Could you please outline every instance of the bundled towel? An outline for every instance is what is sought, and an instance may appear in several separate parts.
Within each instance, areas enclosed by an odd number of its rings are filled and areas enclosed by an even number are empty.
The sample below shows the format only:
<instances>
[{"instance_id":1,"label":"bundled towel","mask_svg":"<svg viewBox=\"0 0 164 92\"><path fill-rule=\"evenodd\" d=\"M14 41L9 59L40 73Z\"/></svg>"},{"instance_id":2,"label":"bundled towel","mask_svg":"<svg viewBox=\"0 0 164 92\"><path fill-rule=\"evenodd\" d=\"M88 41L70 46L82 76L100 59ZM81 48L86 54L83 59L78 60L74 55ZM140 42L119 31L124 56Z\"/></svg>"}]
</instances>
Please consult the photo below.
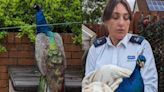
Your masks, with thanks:
<instances>
[{"instance_id":1,"label":"bundled towel","mask_svg":"<svg viewBox=\"0 0 164 92\"><path fill-rule=\"evenodd\" d=\"M118 87L121 82L122 82L123 78L127 77L131 77L130 76L132 72L131 70L124 68L114 65L105 65L100 68L92 72L91 72L87 75L86 75L82 81L82 92L114 92Z\"/></svg>"}]
</instances>

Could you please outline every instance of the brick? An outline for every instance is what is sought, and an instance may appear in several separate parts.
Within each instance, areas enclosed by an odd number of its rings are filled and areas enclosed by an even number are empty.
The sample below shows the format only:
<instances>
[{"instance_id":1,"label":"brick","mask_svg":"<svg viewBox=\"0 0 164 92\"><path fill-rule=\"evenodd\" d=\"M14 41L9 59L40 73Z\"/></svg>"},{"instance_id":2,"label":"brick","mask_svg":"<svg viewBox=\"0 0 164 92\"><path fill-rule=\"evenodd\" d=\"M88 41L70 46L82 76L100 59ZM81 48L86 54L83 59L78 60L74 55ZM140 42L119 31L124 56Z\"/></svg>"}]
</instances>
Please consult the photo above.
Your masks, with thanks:
<instances>
[{"instance_id":1,"label":"brick","mask_svg":"<svg viewBox=\"0 0 164 92\"><path fill-rule=\"evenodd\" d=\"M30 40L27 35L24 35L22 38L21 43L31 43Z\"/></svg>"},{"instance_id":2,"label":"brick","mask_svg":"<svg viewBox=\"0 0 164 92\"><path fill-rule=\"evenodd\" d=\"M82 55L83 53L79 51L80 52L71 52L72 58L77 58L81 59L82 57Z\"/></svg>"},{"instance_id":3,"label":"brick","mask_svg":"<svg viewBox=\"0 0 164 92\"><path fill-rule=\"evenodd\" d=\"M34 45L28 44L19 44L21 45L17 45L17 49L20 50L34 50Z\"/></svg>"},{"instance_id":4,"label":"brick","mask_svg":"<svg viewBox=\"0 0 164 92\"><path fill-rule=\"evenodd\" d=\"M0 80L7 80L8 78L8 73L0 73Z\"/></svg>"},{"instance_id":5,"label":"brick","mask_svg":"<svg viewBox=\"0 0 164 92\"><path fill-rule=\"evenodd\" d=\"M33 65L37 62L33 59L31 58L22 58L18 59L18 64L21 65Z\"/></svg>"},{"instance_id":6,"label":"brick","mask_svg":"<svg viewBox=\"0 0 164 92\"><path fill-rule=\"evenodd\" d=\"M9 58L18 57L18 51L9 51Z\"/></svg>"},{"instance_id":7,"label":"brick","mask_svg":"<svg viewBox=\"0 0 164 92\"><path fill-rule=\"evenodd\" d=\"M72 38L73 34L63 34L65 33L61 34L63 41L63 43L73 43L73 42Z\"/></svg>"},{"instance_id":8,"label":"brick","mask_svg":"<svg viewBox=\"0 0 164 92\"><path fill-rule=\"evenodd\" d=\"M20 44L21 42L21 38L17 37L18 33L16 31L15 36L15 43Z\"/></svg>"},{"instance_id":9,"label":"brick","mask_svg":"<svg viewBox=\"0 0 164 92\"><path fill-rule=\"evenodd\" d=\"M80 45L70 44L64 44L64 47L65 51L81 51L82 50Z\"/></svg>"},{"instance_id":10,"label":"brick","mask_svg":"<svg viewBox=\"0 0 164 92\"><path fill-rule=\"evenodd\" d=\"M26 57L27 58L34 58L34 52L32 51L19 51L18 54L18 58Z\"/></svg>"},{"instance_id":11,"label":"brick","mask_svg":"<svg viewBox=\"0 0 164 92\"><path fill-rule=\"evenodd\" d=\"M6 73L7 71L7 66L0 66L0 73Z\"/></svg>"},{"instance_id":12,"label":"brick","mask_svg":"<svg viewBox=\"0 0 164 92\"><path fill-rule=\"evenodd\" d=\"M71 49L71 44L64 44L64 49L66 52L70 52L71 51L70 47Z\"/></svg>"},{"instance_id":13,"label":"brick","mask_svg":"<svg viewBox=\"0 0 164 92\"><path fill-rule=\"evenodd\" d=\"M71 52L65 52L66 58L66 59L70 59L71 57Z\"/></svg>"},{"instance_id":14,"label":"brick","mask_svg":"<svg viewBox=\"0 0 164 92\"><path fill-rule=\"evenodd\" d=\"M15 34L13 32L9 32L8 34L8 38L7 42L10 43L14 43Z\"/></svg>"},{"instance_id":15,"label":"brick","mask_svg":"<svg viewBox=\"0 0 164 92\"><path fill-rule=\"evenodd\" d=\"M67 65L81 65L82 63L81 59L67 59Z\"/></svg>"},{"instance_id":16,"label":"brick","mask_svg":"<svg viewBox=\"0 0 164 92\"><path fill-rule=\"evenodd\" d=\"M9 43L9 45L8 43L6 47L8 51L17 51L17 46L16 48L17 44L11 43Z\"/></svg>"},{"instance_id":17,"label":"brick","mask_svg":"<svg viewBox=\"0 0 164 92\"><path fill-rule=\"evenodd\" d=\"M8 92L8 87L2 87L4 88L0 88L0 92Z\"/></svg>"},{"instance_id":18,"label":"brick","mask_svg":"<svg viewBox=\"0 0 164 92\"><path fill-rule=\"evenodd\" d=\"M8 87L8 80L0 80L0 88L3 87Z\"/></svg>"},{"instance_id":19,"label":"brick","mask_svg":"<svg viewBox=\"0 0 164 92\"><path fill-rule=\"evenodd\" d=\"M71 52L72 51L81 51L82 50L80 45L78 45L72 44Z\"/></svg>"},{"instance_id":20,"label":"brick","mask_svg":"<svg viewBox=\"0 0 164 92\"><path fill-rule=\"evenodd\" d=\"M4 53L0 53L0 58L8 57L8 55L9 57L8 52L2 52Z\"/></svg>"},{"instance_id":21,"label":"brick","mask_svg":"<svg viewBox=\"0 0 164 92\"><path fill-rule=\"evenodd\" d=\"M9 45L8 43L6 47L8 51L12 51L23 50L34 50L34 45L30 44L26 44L16 43L10 43Z\"/></svg>"},{"instance_id":22,"label":"brick","mask_svg":"<svg viewBox=\"0 0 164 92\"><path fill-rule=\"evenodd\" d=\"M0 65L16 65L17 63L17 58L0 58Z\"/></svg>"}]
</instances>

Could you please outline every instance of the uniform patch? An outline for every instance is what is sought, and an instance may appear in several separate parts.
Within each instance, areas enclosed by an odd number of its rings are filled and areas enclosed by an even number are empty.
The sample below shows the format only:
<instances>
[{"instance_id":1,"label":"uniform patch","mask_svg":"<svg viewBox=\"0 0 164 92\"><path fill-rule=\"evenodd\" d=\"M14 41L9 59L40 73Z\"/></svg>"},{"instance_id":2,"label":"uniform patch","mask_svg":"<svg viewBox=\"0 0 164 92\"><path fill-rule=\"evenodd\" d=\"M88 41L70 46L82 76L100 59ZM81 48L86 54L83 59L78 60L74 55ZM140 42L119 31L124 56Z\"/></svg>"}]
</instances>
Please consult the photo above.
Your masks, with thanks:
<instances>
[{"instance_id":1,"label":"uniform patch","mask_svg":"<svg viewBox=\"0 0 164 92\"><path fill-rule=\"evenodd\" d=\"M130 42L134 43L141 44L144 39L144 37L140 36L133 36L130 38Z\"/></svg>"},{"instance_id":2,"label":"uniform patch","mask_svg":"<svg viewBox=\"0 0 164 92\"><path fill-rule=\"evenodd\" d=\"M127 56L128 59L135 59L135 56Z\"/></svg>"},{"instance_id":3,"label":"uniform patch","mask_svg":"<svg viewBox=\"0 0 164 92\"><path fill-rule=\"evenodd\" d=\"M106 37L104 36L105 37L101 37L97 39L93 42L94 46L97 47L106 43L107 41L106 42Z\"/></svg>"},{"instance_id":4,"label":"uniform patch","mask_svg":"<svg viewBox=\"0 0 164 92\"><path fill-rule=\"evenodd\" d=\"M131 55L127 56L127 61L135 61L136 59L136 57L134 56L129 56Z\"/></svg>"}]
</instances>

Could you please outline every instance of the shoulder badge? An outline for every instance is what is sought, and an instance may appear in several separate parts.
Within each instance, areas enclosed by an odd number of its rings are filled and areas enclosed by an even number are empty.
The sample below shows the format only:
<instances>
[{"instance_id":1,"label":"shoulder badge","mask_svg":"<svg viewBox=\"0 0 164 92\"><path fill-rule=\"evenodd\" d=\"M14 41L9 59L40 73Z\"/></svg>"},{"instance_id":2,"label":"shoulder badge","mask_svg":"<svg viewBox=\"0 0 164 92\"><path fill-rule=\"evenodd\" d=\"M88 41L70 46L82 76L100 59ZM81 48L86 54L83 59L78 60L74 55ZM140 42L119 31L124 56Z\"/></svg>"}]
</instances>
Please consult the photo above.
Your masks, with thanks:
<instances>
[{"instance_id":1,"label":"shoulder badge","mask_svg":"<svg viewBox=\"0 0 164 92\"><path fill-rule=\"evenodd\" d=\"M141 44L144 39L144 37L140 36L133 36L130 38L130 42L134 43Z\"/></svg>"},{"instance_id":2,"label":"shoulder badge","mask_svg":"<svg viewBox=\"0 0 164 92\"><path fill-rule=\"evenodd\" d=\"M106 43L107 41L105 36L98 38L93 42L93 43L95 47L97 47Z\"/></svg>"}]
</instances>

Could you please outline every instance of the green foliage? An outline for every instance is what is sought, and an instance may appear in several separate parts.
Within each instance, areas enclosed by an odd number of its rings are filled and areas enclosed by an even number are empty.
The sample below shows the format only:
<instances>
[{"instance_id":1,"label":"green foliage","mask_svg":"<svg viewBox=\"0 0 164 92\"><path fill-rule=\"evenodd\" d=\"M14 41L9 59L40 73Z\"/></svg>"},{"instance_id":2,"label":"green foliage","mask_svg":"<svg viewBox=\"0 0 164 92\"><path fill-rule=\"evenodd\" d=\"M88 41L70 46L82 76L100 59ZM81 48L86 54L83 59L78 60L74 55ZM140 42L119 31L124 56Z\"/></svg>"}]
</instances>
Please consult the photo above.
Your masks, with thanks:
<instances>
[{"instance_id":1,"label":"green foliage","mask_svg":"<svg viewBox=\"0 0 164 92\"><path fill-rule=\"evenodd\" d=\"M4 31L0 32L0 39L3 39L7 34L7 32L2 32Z\"/></svg>"},{"instance_id":2,"label":"green foliage","mask_svg":"<svg viewBox=\"0 0 164 92\"><path fill-rule=\"evenodd\" d=\"M83 19L84 23L96 23L101 22L101 20L102 12L105 6L106 0L83 0L82 3L83 8L82 6L83 15Z\"/></svg>"},{"instance_id":3,"label":"green foliage","mask_svg":"<svg viewBox=\"0 0 164 92\"><path fill-rule=\"evenodd\" d=\"M0 54L2 52L6 52L7 51L5 47L1 44L0 45ZM7 32L0 32L0 40L4 38L7 34Z\"/></svg>"},{"instance_id":4,"label":"green foliage","mask_svg":"<svg viewBox=\"0 0 164 92\"><path fill-rule=\"evenodd\" d=\"M0 44L0 53L2 53L7 51L5 47L4 46Z\"/></svg>"},{"instance_id":5,"label":"green foliage","mask_svg":"<svg viewBox=\"0 0 164 92\"><path fill-rule=\"evenodd\" d=\"M80 29L81 30L81 25L77 25L73 24L75 25L71 25L75 27L72 28L73 33L75 34L72 39L73 39L73 43L77 44L81 44L82 42L82 32L83 31L79 31L79 27Z\"/></svg>"},{"instance_id":6,"label":"green foliage","mask_svg":"<svg viewBox=\"0 0 164 92\"><path fill-rule=\"evenodd\" d=\"M55 23L59 23L76 22L82 22L82 13L80 0L0 0L0 25L1 23L0 27L5 27L22 26L26 26L24 27L14 29L10 29L7 31L20 31L20 34L19 32L18 37L22 37L23 35L27 34L29 39L33 42L35 41L35 34L36 28L31 26L31 25L35 25L35 12L37 12L33 9L33 5L36 3L40 5L41 6L47 21L47 22L51 24ZM81 24L75 24L79 26L72 26L71 24L69 25L62 25L52 26L53 31L56 32L76 32L71 30L76 29L78 29L75 31L79 31L79 34L81 30ZM80 34L76 35L78 36L82 34Z\"/></svg>"}]
</instances>

